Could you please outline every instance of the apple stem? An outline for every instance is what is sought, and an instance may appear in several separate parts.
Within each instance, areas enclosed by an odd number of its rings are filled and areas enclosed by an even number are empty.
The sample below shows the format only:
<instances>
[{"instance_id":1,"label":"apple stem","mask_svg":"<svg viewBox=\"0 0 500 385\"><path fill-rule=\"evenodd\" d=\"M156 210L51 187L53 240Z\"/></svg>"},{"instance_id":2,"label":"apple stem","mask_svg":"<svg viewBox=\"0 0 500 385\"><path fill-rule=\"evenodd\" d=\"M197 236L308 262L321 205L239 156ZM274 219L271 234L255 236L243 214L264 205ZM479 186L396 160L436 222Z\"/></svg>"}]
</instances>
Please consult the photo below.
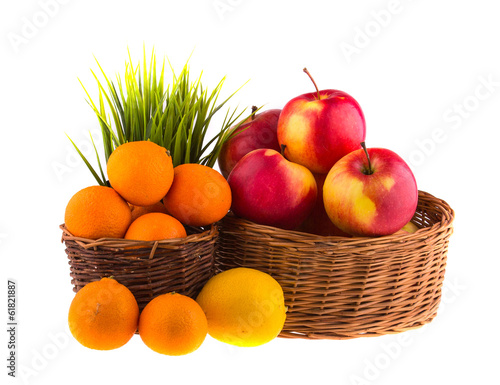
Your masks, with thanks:
<instances>
[{"instance_id":1,"label":"apple stem","mask_svg":"<svg viewBox=\"0 0 500 385\"><path fill-rule=\"evenodd\" d=\"M285 144L281 144L281 154L284 158L285 157L285 153L284 155L286 146Z\"/></svg>"},{"instance_id":2,"label":"apple stem","mask_svg":"<svg viewBox=\"0 0 500 385\"><path fill-rule=\"evenodd\" d=\"M320 100L320 92L318 88L316 83L310 73L307 69L308 68L304 68L303 71L308 75L315 87L317 92L318 100Z\"/></svg>"},{"instance_id":3,"label":"apple stem","mask_svg":"<svg viewBox=\"0 0 500 385\"><path fill-rule=\"evenodd\" d=\"M254 120L255 116L255 112L259 109L258 108L257 106L252 106L251 119L252 120Z\"/></svg>"},{"instance_id":4,"label":"apple stem","mask_svg":"<svg viewBox=\"0 0 500 385\"><path fill-rule=\"evenodd\" d=\"M366 147L365 142L361 142L361 146L363 149L368 161L368 169L365 169L363 172L366 174L364 175L369 175L373 174L373 171L370 158Z\"/></svg>"}]
</instances>

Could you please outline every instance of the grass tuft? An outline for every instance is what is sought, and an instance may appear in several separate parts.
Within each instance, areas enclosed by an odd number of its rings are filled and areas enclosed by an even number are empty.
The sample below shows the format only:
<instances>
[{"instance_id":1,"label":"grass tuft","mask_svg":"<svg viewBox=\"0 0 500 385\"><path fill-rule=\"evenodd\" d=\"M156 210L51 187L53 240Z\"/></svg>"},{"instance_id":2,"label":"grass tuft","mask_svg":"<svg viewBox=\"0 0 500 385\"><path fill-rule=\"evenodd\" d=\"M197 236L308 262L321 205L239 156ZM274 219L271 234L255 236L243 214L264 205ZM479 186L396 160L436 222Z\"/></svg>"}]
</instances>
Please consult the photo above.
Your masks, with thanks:
<instances>
[{"instance_id":1,"label":"grass tuft","mask_svg":"<svg viewBox=\"0 0 500 385\"><path fill-rule=\"evenodd\" d=\"M208 137L208 129L213 118L243 86L222 101L218 100L226 77L224 77L211 92L202 86L201 73L193 83L190 79L188 60L177 76L169 60L168 64L172 74L172 81L167 85L165 81L165 58L161 65L161 70L157 72L158 65L154 49L148 66L145 48L141 64L134 65L129 51L123 77L116 75L116 81L111 81L96 58L96 62L102 79L95 72L91 71L98 85L99 95L95 103L80 80L88 99L88 103L96 115L102 132L105 165L111 154L118 146L127 142L149 140L166 148L171 154L174 166L186 163L197 163L213 167L216 161L223 143L230 137L231 127L237 128L248 116L241 118L245 110L238 112L238 108L228 108L220 130L212 137ZM92 139L97 159L99 174L78 148L76 144L69 138L76 150L100 185L107 184L98 152Z\"/></svg>"}]
</instances>

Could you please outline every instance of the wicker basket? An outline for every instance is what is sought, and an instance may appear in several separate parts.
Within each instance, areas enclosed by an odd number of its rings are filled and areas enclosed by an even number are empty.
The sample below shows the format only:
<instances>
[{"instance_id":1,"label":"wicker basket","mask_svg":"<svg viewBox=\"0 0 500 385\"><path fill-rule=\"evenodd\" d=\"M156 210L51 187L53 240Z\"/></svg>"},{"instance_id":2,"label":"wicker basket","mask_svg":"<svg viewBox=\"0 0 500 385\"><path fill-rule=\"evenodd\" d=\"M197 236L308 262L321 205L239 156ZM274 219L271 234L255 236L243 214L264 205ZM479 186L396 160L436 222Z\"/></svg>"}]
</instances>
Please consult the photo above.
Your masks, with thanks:
<instances>
[{"instance_id":1,"label":"wicker basket","mask_svg":"<svg viewBox=\"0 0 500 385\"><path fill-rule=\"evenodd\" d=\"M67 230L65 226L61 225L62 237L69 260L71 281L75 293L87 283L111 276L131 290L137 301L141 311L150 300L159 295L173 291L190 296L195 297L214 272L214 251L218 234L218 229L216 225L211 225L207 229L187 227L188 236L186 238L147 242L121 239L104 239L94 240L75 237ZM129 246L140 247L131 250Z\"/></svg>"},{"instance_id":2,"label":"wicker basket","mask_svg":"<svg viewBox=\"0 0 500 385\"><path fill-rule=\"evenodd\" d=\"M373 238L323 237L261 225L229 215L222 220L216 258L216 270L221 271L240 266L254 268L271 274L282 286L288 311L285 326L279 337L318 339L345 339L396 333L419 327L431 321L436 315L440 300L454 213L447 203L427 193L420 191L417 212L412 220L420 229L413 234L395 235Z\"/></svg>"}]
</instances>

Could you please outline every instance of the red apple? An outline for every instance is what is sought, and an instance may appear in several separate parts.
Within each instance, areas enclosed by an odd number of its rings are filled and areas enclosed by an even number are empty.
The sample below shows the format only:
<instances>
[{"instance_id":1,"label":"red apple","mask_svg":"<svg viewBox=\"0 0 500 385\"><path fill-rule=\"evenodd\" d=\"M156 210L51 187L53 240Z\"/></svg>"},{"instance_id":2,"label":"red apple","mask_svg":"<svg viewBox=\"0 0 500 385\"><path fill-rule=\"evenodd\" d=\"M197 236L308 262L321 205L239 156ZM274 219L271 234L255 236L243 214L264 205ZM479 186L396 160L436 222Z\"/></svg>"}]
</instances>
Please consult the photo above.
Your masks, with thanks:
<instances>
[{"instance_id":1,"label":"red apple","mask_svg":"<svg viewBox=\"0 0 500 385\"><path fill-rule=\"evenodd\" d=\"M324 236L339 236L350 237L351 235L344 232L334 225L326 212L323 201L323 187L327 174L314 174L317 186L318 193L316 203L311 213L301 225L296 229L299 231Z\"/></svg>"},{"instance_id":2,"label":"red apple","mask_svg":"<svg viewBox=\"0 0 500 385\"><path fill-rule=\"evenodd\" d=\"M218 158L218 162L221 173L226 178L239 160L245 155L251 151L257 149L266 148L280 151L280 147L277 137L277 128L278 120L281 110L279 109L271 109L260 113L252 114L250 120L233 130L230 139L225 142L222 147Z\"/></svg>"},{"instance_id":3,"label":"red apple","mask_svg":"<svg viewBox=\"0 0 500 385\"><path fill-rule=\"evenodd\" d=\"M323 197L326 211L332 222L342 230L350 234L360 236L379 236L393 234L410 221L414 214L418 203L418 192L416 183L413 173L403 159L391 150L380 148L367 149L362 142L363 149L357 150L345 156L334 165L328 174L323 189Z\"/></svg>"},{"instance_id":4,"label":"red apple","mask_svg":"<svg viewBox=\"0 0 500 385\"><path fill-rule=\"evenodd\" d=\"M252 221L259 224L268 225L285 229L293 229L303 222L313 208L317 197L317 186L313 175L307 168L289 161L278 152L270 149L258 149L252 151L243 157L236 165L228 177L228 182L231 188L232 196L232 204L231 209L235 215Z\"/></svg>"},{"instance_id":5,"label":"red apple","mask_svg":"<svg viewBox=\"0 0 500 385\"><path fill-rule=\"evenodd\" d=\"M315 173L328 173L332 166L341 158L352 151L360 148L359 143L365 140L366 129L364 116L360 106L354 98L342 91L330 89L320 91L308 71L304 68L305 72L310 76L317 91L298 96L288 102L284 107L279 118L277 135L280 145L286 145L284 156L291 161L303 165Z\"/></svg>"}]
</instances>

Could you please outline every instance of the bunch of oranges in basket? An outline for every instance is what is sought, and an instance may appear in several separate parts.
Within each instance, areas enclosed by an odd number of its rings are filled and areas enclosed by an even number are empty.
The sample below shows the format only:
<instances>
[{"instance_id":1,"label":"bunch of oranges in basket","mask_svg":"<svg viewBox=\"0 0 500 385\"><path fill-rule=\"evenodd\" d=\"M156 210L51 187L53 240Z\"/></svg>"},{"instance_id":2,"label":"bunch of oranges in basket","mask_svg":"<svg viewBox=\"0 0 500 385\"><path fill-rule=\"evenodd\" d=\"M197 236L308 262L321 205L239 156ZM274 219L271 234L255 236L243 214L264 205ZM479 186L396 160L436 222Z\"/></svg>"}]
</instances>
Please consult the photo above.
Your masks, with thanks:
<instances>
[{"instance_id":1,"label":"bunch of oranges in basket","mask_svg":"<svg viewBox=\"0 0 500 385\"><path fill-rule=\"evenodd\" d=\"M216 222L226 215L231 205L231 190L225 178L217 171L210 167L199 164L183 164L174 168L171 157L166 149L150 141L136 141L122 144L113 151L107 163L107 172L110 186L90 186L79 191L70 199L65 212L65 224L69 232L75 236L92 239L107 238L121 238L148 241L187 237L184 225L193 226L206 226Z\"/></svg>"}]
</instances>

